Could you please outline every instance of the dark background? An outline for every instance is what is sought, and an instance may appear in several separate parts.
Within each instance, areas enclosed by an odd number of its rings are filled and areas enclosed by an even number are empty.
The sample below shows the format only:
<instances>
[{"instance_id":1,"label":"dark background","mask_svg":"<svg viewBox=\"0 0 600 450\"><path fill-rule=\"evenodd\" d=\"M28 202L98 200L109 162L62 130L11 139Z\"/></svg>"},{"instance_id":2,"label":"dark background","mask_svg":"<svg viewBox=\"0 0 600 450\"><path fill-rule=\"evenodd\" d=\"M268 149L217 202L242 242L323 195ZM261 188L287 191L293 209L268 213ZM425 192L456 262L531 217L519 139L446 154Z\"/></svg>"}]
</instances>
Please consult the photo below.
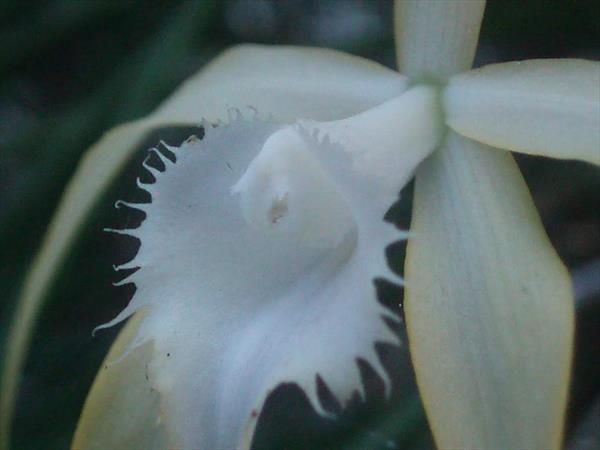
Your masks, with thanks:
<instances>
[{"instance_id":1,"label":"dark background","mask_svg":"<svg viewBox=\"0 0 600 450\"><path fill-rule=\"evenodd\" d=\"M367 57L394 67L391 1L322 0L318 1L138 1L50 0L42 1L2 0L0 9L0 356L3 352L10 317L26 270L40 242L65 185L84 151L114 124L144 116L182 82L223 49L239 42L328 46ZM104 354L118 330L109 330L92 339L91 329L113 317L129 299L133 287L113 288L110 283L116 280L111 265L134 253L138 244L100 232L104 226L123 226L142 219L133 213L115 212L112 205L117 198L133 199L134 176L140 166L140 155L127 167L119 183L102 199L53 287L37 327L19 395L13 440L15 449L55 449L68 447L85 396ZM600 447L600 171L586 164L517 156L552 242L573 274L577 298L576 354L566 447L583 450ZM280 388L271 397L260 421L254 446L276 448L427 448L433 446L411 372L406 348L381 347L382 358L396 379L391 403L381 400L381 382L367 365L361 364L369 394L366 404L354 401L337 422L322 420L313 413L301 391L291 386ZM591 1L488 1L476 64L531 58L579 57L597 60L600 55L600 5ZM149 148L162 138L177 145L191 130L158 130L141 148ZM411 207L410 186L390 217L407 226ZM393 303L402 292L381 282L382 301ZM402 267L402 245L391 250L394 266ZM323 385L323 397L332 410L339 407Z\"/></svg>"}]
</instances>

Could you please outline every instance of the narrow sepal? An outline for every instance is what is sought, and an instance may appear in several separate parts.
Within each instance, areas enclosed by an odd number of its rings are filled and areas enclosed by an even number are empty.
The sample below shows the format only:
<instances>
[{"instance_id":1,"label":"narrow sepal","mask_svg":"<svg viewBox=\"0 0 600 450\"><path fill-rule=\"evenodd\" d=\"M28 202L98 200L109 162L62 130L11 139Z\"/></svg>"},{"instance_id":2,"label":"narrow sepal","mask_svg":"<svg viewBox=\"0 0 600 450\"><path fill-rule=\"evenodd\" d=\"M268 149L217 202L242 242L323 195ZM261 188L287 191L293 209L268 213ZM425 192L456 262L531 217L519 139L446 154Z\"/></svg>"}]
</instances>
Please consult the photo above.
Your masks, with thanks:
<instances>
[{"instance_id":1,"label":"narrow sepal","mask_svg":"<svg viewBox=\"0 0 600 450\"><path fill-rule=\"evenodd\" d=\"M489 65L451 78L444 94L444 104L448 124L460 134L498 148L556 158L577 159L600 165L600 62L574 59L545 60L541 59Z\"/></svg>"},{"instance_id":2,"label":"narrow sepal","mask_svg":"<svg viewBox=\"0 0 600 450\"><path fill-rule=\"evenodd\" d=\"M523 179L510 154L487 147L450 132L446 142L420 169L417 176L412 225L413 237L409 240L405 270L405 312L410 348L419 387L438 448L482 448L559 449L561 444L573 343L573 296L569 274L549 242Z\"/></svg>"}]
</instances>

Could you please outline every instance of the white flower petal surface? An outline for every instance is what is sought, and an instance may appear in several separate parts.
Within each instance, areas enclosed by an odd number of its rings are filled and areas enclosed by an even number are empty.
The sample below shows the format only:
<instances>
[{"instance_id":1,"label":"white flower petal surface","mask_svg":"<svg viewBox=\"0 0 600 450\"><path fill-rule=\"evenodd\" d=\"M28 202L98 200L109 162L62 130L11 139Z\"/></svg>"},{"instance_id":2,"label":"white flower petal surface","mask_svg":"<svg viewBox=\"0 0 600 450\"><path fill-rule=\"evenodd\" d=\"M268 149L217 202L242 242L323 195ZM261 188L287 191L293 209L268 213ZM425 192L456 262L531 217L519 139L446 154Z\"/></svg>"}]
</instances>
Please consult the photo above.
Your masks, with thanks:
<instances>
[{"instance_id":1,"label":"white flower petal surface","mask_svg":"<svg viewBox=\"0 0 600 450\"><path fill-rule=\"evenodd\" d=\"M295 382L304 389L316 410L324 413L317 395L316 375L320 376L343 405L363 389L355 358L369 362L390 387L375 351L375 342L398 342L381 317L390 315L377 301L373 280L383 276L393 277L382 250L402 235L382 218L402 186L388 177L378 177L378 164L364 164L364 140L345 135L343 143L336 142L334 131L356 128L371 135L380 157L403 150L397 146L408 144L406 164L397 166L406 181L417 165L438 143L441 125L435 110L435 91L419 87L389 104L338 123L289 126L239 119L229 125L210 129L203 140L191 139L175 151L176 163L165 160L166 171L155 172L156 183L139 185L153 196L150 204L134 205L148 214L139 229L122 231L142 240L137 257L117 269L140 268L122 282L135 282L137 289L131 303L107 327L143 308L148 312L125 354L147 341L153 342L153 354L147 368L151 385L160 395L161 411L171 446L186 448L249 448L259 413L269 392L283 382ZM382 121L400 117L405 110L419 111L420 132L415 132L411 121L404 122L408 138L382 140L377 135Z\"/></svg>"},{"instance_id":2,"label":"white flower petal surface","mask_svg":"<svg viewBox=\"0 0 600 450\"><path fill-rule=\"evenodd\" d=\"M525 449L558 449L561 442L572 351L573 325L573 297L569 275L549 242L522 177L511 155L482 145L450 132L445 145L421 166L417 174L414 211L405 269L405 312L410 348L419 386L438 448Z\"/></svg>"},{"instance_id":3,"label":"white flower petal surface","mask_svg":"<svg viewBox=\"0 0 600 450\"><path fill-rule=\"evenodd\" d=\"M157 113L160 117L202 117L210 121L227 118L228 108L244 109L249 106L262 112L271 114L275 120L289 123L298 118L309 118L317 120L332 120L350 116L375 106L404 92L408 86L407 78L392 70L372 61L329 49L285 46L241 45L226 51L196 76L189 79Z\"/></svg>"},{"instance_id":4,"label":"white flower petal surface","mask_svg":"<svg viewBox=\"0 0 600 450\"><path fill-rule=\"evenodd\" d=\"M227 120L229 107L254 108L280 122L292 122L299 118L331 120L356 114L396 96L406 89L406 78L373 62L330 50L287 47L283 48L248 45L234 48L218 58L186 83L154 113L144 119L117 127L105 134L87 153L66 190L38 254L26 279L16 310L7 347L0 392L0 447L8 445L15 395L26 349L29 344L32 327L37 317L46 292L92 207L116 176L145 136L154 129L162 126L195 125L205 118L211 121Z\"/></svg>"},{"instance_id":5,"label":"white flower petal surface","mask_svg":"<svg viewBox=\"0 0 600 450\"><path fill-rule=\"evenodd\" d=\"M452 77L445 91L444 102L448 124L455 130L463 135L498 148L558 158L578 159L600 165L600 62L571 59L547 60L542 59L495 64Z\"/></svg>"},{"instance_id":6,"label":"white flower petal surface","mask_svg":"<svg viewBox=\"0 0 600 450\"><path fill-rule=\"evenodd\" d=\"M395 2L395 29L397 62L400 72L409 76L413 79L431 79L441 81L456 73L470 68L476 51L481 21L485 7L485 0L401 0Z\"/></svg>"}]
</instances>

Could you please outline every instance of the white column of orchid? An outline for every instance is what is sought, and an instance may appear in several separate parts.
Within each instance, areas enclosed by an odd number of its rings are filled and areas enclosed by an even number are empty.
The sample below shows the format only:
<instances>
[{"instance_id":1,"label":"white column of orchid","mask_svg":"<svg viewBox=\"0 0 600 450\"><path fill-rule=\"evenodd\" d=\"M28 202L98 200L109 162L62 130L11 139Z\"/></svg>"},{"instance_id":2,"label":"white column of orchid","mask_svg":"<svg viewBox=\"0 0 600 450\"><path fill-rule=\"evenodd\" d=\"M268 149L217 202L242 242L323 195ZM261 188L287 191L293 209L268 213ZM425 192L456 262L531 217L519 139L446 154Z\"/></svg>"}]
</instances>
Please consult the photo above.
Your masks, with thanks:
<instances>
[{"instance_id":1,"label":"white column of orchid","mask_svg":"<svg viewBox=\"0 0 600 450\"><path fill-rule=\"evenodd\" d=\"M560 448L571 357L573 327L572 294L569 276L548 240L521 175L509 153L496 151L449 131L445 143L418 169L411 232L405 268L406 286L405 309L411 353L420 390L437 445L442 448ZM485 2L458 1L399 1L396 5L396 29L400 71L422 78L442 80L471 66ZM479 111L474 103L486 105L489 93L505 99L502 89L471 91L465 99L459 78L452 78L446 97L450 124L463 131ZM536 102L513 103L520 117L508 123L498 119L490 107L482 120L501 125L503 136L523 135L522 126L516 124L524 115L535 114ZM454 104L471 102L473 114L468 116Z\"/></svg>"}]
</instances>

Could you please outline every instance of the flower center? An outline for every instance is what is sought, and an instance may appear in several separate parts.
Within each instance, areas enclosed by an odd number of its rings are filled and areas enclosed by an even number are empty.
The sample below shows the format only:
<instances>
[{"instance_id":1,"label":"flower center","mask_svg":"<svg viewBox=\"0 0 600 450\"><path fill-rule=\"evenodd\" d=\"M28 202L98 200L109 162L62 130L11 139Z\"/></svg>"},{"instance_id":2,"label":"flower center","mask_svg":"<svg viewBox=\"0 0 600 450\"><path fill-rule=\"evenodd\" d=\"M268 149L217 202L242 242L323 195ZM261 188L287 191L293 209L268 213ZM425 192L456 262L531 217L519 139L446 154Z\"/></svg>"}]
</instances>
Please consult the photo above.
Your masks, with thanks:
<instances>
[{"instance_id":1,"label":"flower center","mask_svg":"<svg viewBox=\"0 0 600 450\"><path fill-rule=\"evenodd\" d=\"M240 205L243 217L250 226L262 232L285 236L302 241L307 245L319 247L333 247L339 244L343 238L355 225L350 208L324 170L311 154L305 141L293 127L286 127L276 132L268 138L261 151L249 165L245 173L231 189L232 193L240 196Z\"/></svg>"}]
</instances>

